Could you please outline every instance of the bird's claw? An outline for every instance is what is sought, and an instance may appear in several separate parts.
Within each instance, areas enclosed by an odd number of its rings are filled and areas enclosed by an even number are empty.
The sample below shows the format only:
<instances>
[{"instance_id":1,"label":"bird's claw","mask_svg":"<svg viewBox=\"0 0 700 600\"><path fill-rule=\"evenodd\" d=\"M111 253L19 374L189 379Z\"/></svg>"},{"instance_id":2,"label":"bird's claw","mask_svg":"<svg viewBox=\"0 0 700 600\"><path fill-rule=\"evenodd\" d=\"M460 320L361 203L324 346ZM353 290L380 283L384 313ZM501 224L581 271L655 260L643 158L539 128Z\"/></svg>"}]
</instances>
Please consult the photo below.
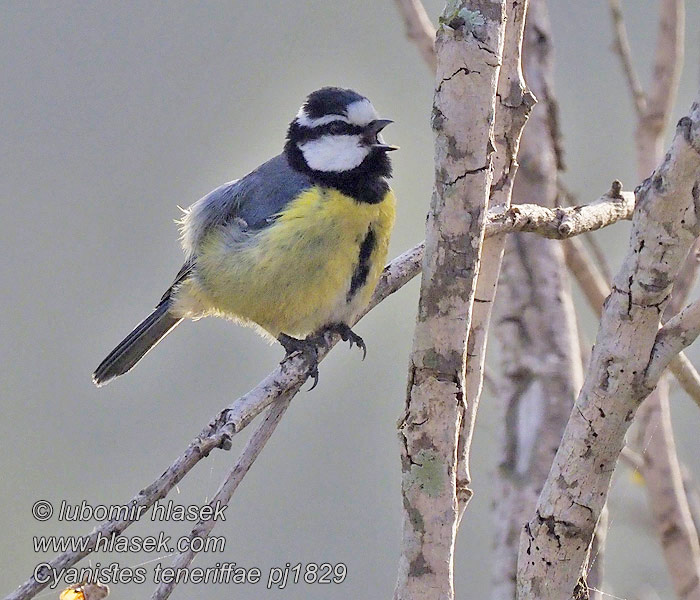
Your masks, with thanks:
<instances>
[{"instance_id":1,"label":"bird's claw","mask_svg":"<svg viewBox=\"0 0 700 600\"><path fill-rule=\"evenodd\" d=\"M346 324L339 323L331 325L328 329L340 335L342 340L348 342L351 348L356 344L363 352L362 360L366 359L367 349L364 340L358 335Z\"/></svg>"},{"instance_id":2,"label":"bird's claw","mask_svg":"<svg viewBox=\"0 0 700 600\"><path fill-rule=\"evenodd\" d=\"M313 384L309 390L310 391L316 387L319 379L318 360L318 352L316 340L314 338L298 339L281 333L278 340L285 350L285 356L282 362L296 352L301 353L309 364L308 376L313 379Z\"/></svg>"}]
</instances>

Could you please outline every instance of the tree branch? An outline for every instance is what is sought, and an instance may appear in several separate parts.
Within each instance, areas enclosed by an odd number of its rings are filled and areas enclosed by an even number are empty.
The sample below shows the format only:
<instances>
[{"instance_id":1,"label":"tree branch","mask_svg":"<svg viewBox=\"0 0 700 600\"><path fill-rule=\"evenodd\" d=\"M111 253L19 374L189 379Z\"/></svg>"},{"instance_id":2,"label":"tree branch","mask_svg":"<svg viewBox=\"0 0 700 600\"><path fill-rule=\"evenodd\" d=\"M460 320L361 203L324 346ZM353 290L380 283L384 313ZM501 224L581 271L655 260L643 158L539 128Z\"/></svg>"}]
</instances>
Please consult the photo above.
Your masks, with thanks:
<instances>
[{"instance_id":1,"label":"tree branch","mask_svg":"<svg viewBox=\"0 0 700 600\"><path fill-rule=\"evenodd\" d=\"M659 0L659 18L653 71L646 109L638 117L636 133L637 164L640 177L647 177L653 170L659 159L663 154L664 134L669 121L677 93L678 83L683 62L685 0Z\"/></svg>"},{"instance_id":2,"label":"tree branch","mask_svg":"<svg viewBox=\"0 0 700 600\"><path fill-rule=\"evenodd\" d=\"M592 309L599 318L602 314L603 305L611 290L593 263L587 259L586 254L581 242L573 237L564 241L564 246L567 266L576 279ZM700 407L700 375L685 355L681 353L673 357L668 367L683 389L696 404Z\"/></svg>"},{"instance_id":3,"label":"tree branch","mask_svg":"<svg viewBox=\"0 0 700 600\"><path fill-rule=\"evenodd\" d=\"M695 301L670 320L658 331L654 345L652 349L650 362L646 370L646 385L658 381L661 374L670 363L673 358L694 341L700 334L700 301Z\"/></svg>"},{"instance_id":4,"label":"tree branch","mask_svg":"<svg viewBox=\"0 0 700 600\"><path fill-rule=\"evenodd\" d=\"M609 488L610 479L624 442L625 433L639 405L657 383L646 375L663 309L669 298L671 286L684 260L700 231L700 123L700 95L688 115L679 121L672 145L663 162L639 188L628 255L614 282L612 293L606 301L596 342L585 382L568 423L548 478L539 500L536 515L525 528L521 541L518 577L518 598L559 599L571 596L577 581Z\"/></svg>"},{"instance_id":5,"label":"tree branch","mask_svg":"<svg viewBox=\"0 0 700 600\"><path fill-rule=\"evenodd\" d=\"M553 239L565 239L577 234L583 230L590 232L622 219L630 219L634 210L635 201L633 192L622 192L620 182L614 181L611 190L594 202L588 205L562 208L550 208L534 204L519 204L490 216L486 230L488 235L494 235L496 230L532 232Z\"/></svg>"},{"instance_id":6,"label":"tree branch","mask_svg":"<svg viewBox=\"0 0 700 600\"><path fill-rule=\"evenodd\" d=\"M516 233L507 240L492 329L497 338L499 363L497 400L501 406L499 463L494 482L493 499L493 559L491 564L492 600L514 600L519 536L524 525L531 517L574 402L583 381L583 374L571 288L561 244L543 237ZM522 136L518 160L521 164L513 188L513 202L519 203L504 215L505 222L518 223L522 215L520 208L524 202L541 203L527 205L536 218L523 220L529 226L538 226L540 217L551 224L550 236L566 235L583 223L596 227L605 218L630 218L634 207L634 195L629 191L612 199L608 193L595 203L592 211L577 209L553 209L557 201L557 151L550 113L554 96L552 41L545 0L530 0L523 49L525 74L529 85L540 100L534 109ZM597 219L589 217L598 210Z\"/></svg>"},{"instance_id":7,"label":"tree branch","mask_svg":"<svg viewBox=\"0 0 700 600\"><path fill-rule=\"evenodd\" d=\"M679 600L698 600L700 596L700 548L697 531L693 522L689 504L684 487L680 464L677 456L670 411L669 377L665 374L659 380L658 386L642 405L636 418L640 423L641 447L645 449L643 456L643 465L640 472L644 480L650 507L671 582Z\"/></svg>"},{"instance_id":8,"label":"tree branch","mask_svg":"<svg viewBox=\"0 0 700 600\"><path fill-rule=\"evenodd\" d=\"M647 99L633 64L631 54L626 28L624 21L620 0L609 0L609 4L612 18L615 38L613 46L615 51L619 55L632 97L638 117L646 113Z\"/></svg>"},{"instance_id":9,"label":"tree branch","mask_svg":"<svg viewBox=\"0 0 700 600\"><path fill-rule=\"evenodd\" d=\"M435 51L435 39L436 31L426 12L421 0L395 0L398 9L405 22L407 37L416 44L424 60L430 69L432 73L436 73L437 61Z\"/></svg>"},{"instance_id":10,"label":"tree branch","mask_svg":"<svg viewBox=\"0 0 700 600\"><path fill-rule=\"evenodd\" d=\"M604 279L605 283L612 281L612 275L605 252L597 240L595 236L585 236L584 241L588 247L591 256ZM557 204L572 206L578 205L576 197L565 185L562 180L558 177L557 184L559 192L558 197L561 201Z\"/></svg>"},{"instance_id":11,"label":"tree branch","mask_svg":"<svg viewBox=\"0 0 700 600\"><path fill-rule=\"evenodd\" d=\"M254 418L276 401L283 401L294 396L300 389L307 377L309 366L302 356L292 356L277 367L254 388L221 411L190 443L183 453L152 483L140 491L126 503L131 506L148 508L168 494L199 461L207 457L213 449L230 449L232 436L244 429ZM420 273L424 246L421 242L392 261L384 270L371 301L362 316L402 287ZM536 233L556 229L561 218L559 210L555 209L550 214L551 222L546 222L532 214L532 219L520 218L515 222L498 209L489 211L485 235L494 235L521 230ZM118 519L103 522L95 531L88 535L89 540L84 552L66 552L58 556L48 564L58 570L72 566L91 553L99 534L105 537L122 534L134 521ZM46 584L40 584L32 577L11 593L3 600L28 600L43 589ZM609 216L611 220L604 225L610 225L628 216L612 211L598 200L596 209ZM582 222L577 220L577 228L570 235L584 234L599 221L596 217ZM327 334L327 344L319 350L319 360L323 359L339 340L339 336ZM521 217L530 213L531 206L517 207ZM694 369L686 359L692 380ZM539 224L535 227L531 226L532 221Z\"/></svg>"},{"instance_id":12,"label":"tree branch","mask_svg":"<svg viewBox=\"0 0 700 600\"><path fill-rule=\"evenodd\" d=\"M249 439L236 464L230 472L209 504L213 509L217 506L228 505L233 494L274 431L293 398L287 397L275 402L270 408L265 418ZM196 538L203 539L207 537L217 522L211 518L207 520L200 520L192 530L189 536L190 541ZM175 579L168 583L161 583L152 596L150 600L167 600L178 583ZM190 549L179 554L171 565L175 569L185 568L190 565L196 555L196 551Z\"/></svg>"},{"instance_id":13,"label":"tree branch","mask_svg":"<svg viewBox=\"0 0 700 600\"><path fill-rule=\"evenodd\" d=\"M462 490L457 481L458 443L467 407L465 372L468 335L484 234L484 224L492 179L494 118L505 27L505 0L459 0L448 3L442 14L436 40L437 71L432 124L435 137L435 185L426 228L426 238L418 313L409 368L405 411L399 421L401 448L403 511L403 541L394 599L399 600L454 599L454 549Z\"/></svg>"},{"instance_id":14,"label":"tree branch","mask_svg":"<svg viewBox=\"0 0 700 600\"><path fill-rule=\"evenodd\" d=\"M494 174L490 192L489 206L510 207L513 185L518 168L517 156L522 132L536 101L535 97L527 88L522 72L521 57L525 20L528 8L528 1L506 0L506 25L503 53L503 63L499 75L494 132L495 155L493 161ZM490 236L484 240L475 294L478 301L473 305L471 325L469 330L466 369L466 410L459 434L458 450L457 483L460 521L471 496L470 451L477 411L482 389L489 325L499 276L506 238L504 234Z\"/></svg>"},{"instance_id":15,"label":"tree branch","mask_svg":"<svg viewBox=\"0 0 700 600\"><path fill-rule=\"evenodd\" d=\"M653 376L660 383L642 405L637 417L641 424L641 447L645 448L642 473L668 571L676 594L681 600L700 600L700 547L697 529L692 520L689 502L683 483L680 464L677 455L671 419L668 377L658 373ZM636 144L638 173L644 178L661 158L663 147L663 134L670 117L676 94L683 60L684 0L660 0L659 5L659 17L653 76L644 110L637 112ZM680 311L697 271L696 242L674 283L672 297L666 308L664 318L672 317Z\"/></svg>"}]
</instances>

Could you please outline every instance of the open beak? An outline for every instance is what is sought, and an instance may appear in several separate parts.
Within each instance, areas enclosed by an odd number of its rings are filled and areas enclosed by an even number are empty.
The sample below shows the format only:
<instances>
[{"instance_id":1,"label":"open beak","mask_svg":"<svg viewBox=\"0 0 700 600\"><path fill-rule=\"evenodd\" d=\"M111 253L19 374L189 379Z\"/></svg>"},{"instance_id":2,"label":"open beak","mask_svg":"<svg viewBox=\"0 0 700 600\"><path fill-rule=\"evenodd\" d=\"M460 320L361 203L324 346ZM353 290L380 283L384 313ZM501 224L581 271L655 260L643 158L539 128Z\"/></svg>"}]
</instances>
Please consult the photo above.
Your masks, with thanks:
<instances>
[{"instance_id":1,"label":"open beak","mask_svg":"<svg viewBox=\"0 0 700 600\"><path fill-rule=\"evenodd\" d=\"M370 140L370 144L372 148L385 151L393 151L399 149L399 147L394 145L385 144L379 134L385 127L394 122L389 119L378 119L371 122L367 127L367 134Z\"/></svg>"}]
</instances>

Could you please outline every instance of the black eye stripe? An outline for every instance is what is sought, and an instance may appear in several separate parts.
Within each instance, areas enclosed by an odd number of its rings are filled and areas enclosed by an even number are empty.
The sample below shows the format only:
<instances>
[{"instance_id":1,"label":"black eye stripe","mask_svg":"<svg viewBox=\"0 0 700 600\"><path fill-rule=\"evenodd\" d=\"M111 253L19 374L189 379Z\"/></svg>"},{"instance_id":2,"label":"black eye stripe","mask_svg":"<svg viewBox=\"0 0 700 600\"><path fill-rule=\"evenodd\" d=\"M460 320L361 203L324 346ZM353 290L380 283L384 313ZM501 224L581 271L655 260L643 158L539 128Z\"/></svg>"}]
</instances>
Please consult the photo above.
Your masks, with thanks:
<instances>
[{"instance_id":1,"label":"black eye stripe","mask_svg":"<svg viewBox=\"0 0 700 600\"><path fill-rule=\"evenodd\" d=\"M364 130L361 126L350 124L344 121L338 120L311 128L299 125L296 134L300 141L307 141L320 138L325 135L355 135L362 134Z\"/></svg>"}]
</instances>

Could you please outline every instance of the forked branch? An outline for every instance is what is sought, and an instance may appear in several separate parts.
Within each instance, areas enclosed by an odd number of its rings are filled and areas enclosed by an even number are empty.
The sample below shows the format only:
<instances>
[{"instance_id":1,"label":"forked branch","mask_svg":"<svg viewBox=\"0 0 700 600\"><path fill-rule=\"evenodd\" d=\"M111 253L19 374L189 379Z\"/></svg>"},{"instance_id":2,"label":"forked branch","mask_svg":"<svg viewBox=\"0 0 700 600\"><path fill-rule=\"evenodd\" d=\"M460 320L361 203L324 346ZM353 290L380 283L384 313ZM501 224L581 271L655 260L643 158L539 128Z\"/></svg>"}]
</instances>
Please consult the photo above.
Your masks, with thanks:
<instances>
[{"instance_id":1,"label":"forked branch","mask_svg":"<svg viewBox=\"0 0 700 600\"><path fill-rule=\"evenodd\" d=\"M140 491L125 504L148 508L168 494L199 461L207 457L211 451L221 448L230 449L232 436L244 429L253 419L273 403L277 406L291 399L299 391L307 377L309 366L301 356L292 356L277 367L254 388L221 411L190 443L183 453L152 483ZM519 213L515 219L504 211L497 208L489 212L485 228L486 236L515 231L528 231L550 237L558 228L569 208L554 209L544 219L538 207L525 206L511 208ZM423 242L395 258L385 269L366 313L402 287L420 273L423 255ZM90 534L84 551L63 553L49 562L50 567L59 570L72 566L92 552L99 535L106 537L123 533L134 521L115 519L103 523ZM575 219L575 227L566 235L578 235L631 217L631 210L619 211L609 205L619 205L619 199L600 199L591 205L594 216L585 220ZM45 587L32 577L5 598L5 600L29 600ZM327 345L320 350L319 360L323 359L340 338L327 333ZM690 374L695 373L689 362L685 358Z\"/></svg>"}]
</instances>

